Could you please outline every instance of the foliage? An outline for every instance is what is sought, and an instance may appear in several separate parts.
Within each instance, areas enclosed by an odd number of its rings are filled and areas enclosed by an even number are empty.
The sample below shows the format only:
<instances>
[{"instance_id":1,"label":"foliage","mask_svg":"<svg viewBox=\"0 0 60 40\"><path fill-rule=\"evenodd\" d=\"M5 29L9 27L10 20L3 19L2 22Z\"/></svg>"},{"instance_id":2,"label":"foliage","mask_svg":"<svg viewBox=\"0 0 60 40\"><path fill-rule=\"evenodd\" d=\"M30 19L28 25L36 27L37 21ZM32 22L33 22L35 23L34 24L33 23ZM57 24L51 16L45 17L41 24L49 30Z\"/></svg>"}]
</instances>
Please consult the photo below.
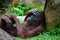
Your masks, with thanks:
<instances>
[{"instance_id":1,"label":"foliage","mask_svg":"<svg viewBox=\"0 0 60 40\"><path fill-rule=\"evenodd\" d=\"M22 16L26 15L26 12L31 9L36 8L38 10L43 11L44 10L44 6L43 5L41 6L42 5L37 6L36 4L36 6L33 4L35 3L26 5L22 2L21 2L15 7L13 7L9 6L9 9L8 14L9 12L15 14L17 16Z\"/></svg>"},{"instance_id":2,"label":"foliage","mask_svg":"<svg viewBox=\"0 0 60 40\"><path fill-rule=\"evenodd\" d=\"M43 33L45 34L41 34L32 38L28 38L24 40L60 40L60 36L58 35L59 36L53 35L49 35L49 33ZM18 40L23 40L25 39L17 38L15 39Z\"/></svg>"}]
</instances>

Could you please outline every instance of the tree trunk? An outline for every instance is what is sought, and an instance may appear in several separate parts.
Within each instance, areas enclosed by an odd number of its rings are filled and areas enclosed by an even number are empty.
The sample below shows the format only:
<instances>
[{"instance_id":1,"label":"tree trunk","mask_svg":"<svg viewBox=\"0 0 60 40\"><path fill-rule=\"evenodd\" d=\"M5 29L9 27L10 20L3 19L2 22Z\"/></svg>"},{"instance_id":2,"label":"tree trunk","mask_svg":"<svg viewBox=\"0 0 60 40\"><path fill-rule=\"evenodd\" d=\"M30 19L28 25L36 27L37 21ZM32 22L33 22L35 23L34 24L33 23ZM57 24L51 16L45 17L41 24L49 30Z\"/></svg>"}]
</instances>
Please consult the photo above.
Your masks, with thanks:
<instances>
[{"instance_id":1,"label":"tree trunk","mask_svg":"<svg viewBox=\"0 0 60 40\"><path fill-rule=\"evenodd\" d=\"M56 28L56 27L60 27L60 0L48 0L47 6L45 11L46 21L47 26L46 24L47 27L45 28L49 31Z\"/></svg>"}]
</instances>

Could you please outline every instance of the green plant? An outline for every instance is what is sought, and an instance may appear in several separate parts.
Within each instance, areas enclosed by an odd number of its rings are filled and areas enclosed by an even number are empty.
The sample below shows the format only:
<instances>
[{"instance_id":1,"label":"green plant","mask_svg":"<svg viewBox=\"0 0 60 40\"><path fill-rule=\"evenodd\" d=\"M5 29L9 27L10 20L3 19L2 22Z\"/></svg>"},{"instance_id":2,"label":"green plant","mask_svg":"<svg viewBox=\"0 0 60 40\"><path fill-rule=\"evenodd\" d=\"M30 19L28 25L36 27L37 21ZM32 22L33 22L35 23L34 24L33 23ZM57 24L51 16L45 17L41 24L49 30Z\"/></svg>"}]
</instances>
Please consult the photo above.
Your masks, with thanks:
<instances>
[{"instance_id":1,"label":"green plant","mask_svg":"<svg viewBox=\"0 0 60 40\"><path fill-rule=\"evenodd\" d=\"M21 1L16 7L12 7L10 4L8 13L12 13L16 15L17 16L22 16L26 15L26 12L31 9L36 8L38 10L43 11L44 10L44 6L43 5L41 6L42 5L37 6L36 7L34 3L26 5Z\"/></svg>"},{"instance_id":2,"label":"green plant","mask_svg":"<svg viewBox=\"0 0 60 40\"><path fill-rule=\"evenodd\" d=\"M16 38L16 40L60 40L60 36L58 35L59 36L53 35L49 35L49 33L44 33L42 34L41 34L37 36L30 38L24 39L20 38Z\"/></svg>"}]
</instances>

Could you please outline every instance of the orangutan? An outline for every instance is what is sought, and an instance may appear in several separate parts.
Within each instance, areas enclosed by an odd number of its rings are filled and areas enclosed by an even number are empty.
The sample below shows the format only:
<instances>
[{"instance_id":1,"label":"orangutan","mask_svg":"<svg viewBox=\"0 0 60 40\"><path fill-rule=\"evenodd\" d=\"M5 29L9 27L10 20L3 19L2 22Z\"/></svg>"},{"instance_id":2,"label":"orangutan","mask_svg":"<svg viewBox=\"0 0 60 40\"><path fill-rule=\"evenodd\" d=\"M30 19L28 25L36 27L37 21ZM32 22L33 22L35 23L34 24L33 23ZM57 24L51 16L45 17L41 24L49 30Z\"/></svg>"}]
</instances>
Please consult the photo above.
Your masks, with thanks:
<instances>
[{"instance_id":1,"label":"orangutan","mask_svg":"<svg viewBox=\"0 0 60 40\"><path fill-rule=\"evenodd\" d=\"M18 37L25 38L33 37L34 36L40 33L43 33L45 31L44 26L44 12L41 12L35 9L32 9L27 12L27 13L23 24L20 24L20 22L18 18L16 16L12 15L6 15L1 18L0 23L0 28L1 28L11 35ZM16 24L16 27L14 29L13 24Z\"/></svg>"}]
</instances>

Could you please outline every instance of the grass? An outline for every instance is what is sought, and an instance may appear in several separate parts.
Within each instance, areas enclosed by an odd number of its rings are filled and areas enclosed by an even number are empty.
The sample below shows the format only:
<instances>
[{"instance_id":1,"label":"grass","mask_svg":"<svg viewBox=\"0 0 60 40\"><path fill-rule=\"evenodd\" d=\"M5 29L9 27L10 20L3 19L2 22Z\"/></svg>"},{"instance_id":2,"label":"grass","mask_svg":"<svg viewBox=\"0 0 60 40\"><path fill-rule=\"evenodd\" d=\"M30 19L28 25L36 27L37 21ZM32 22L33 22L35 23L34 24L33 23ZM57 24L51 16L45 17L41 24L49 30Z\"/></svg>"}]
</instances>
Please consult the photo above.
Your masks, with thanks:
<instances>
[{"instance_id":1,"label":"grass","mask_svg":"<svg viewBox=\"0 0 60 40\"><path fill-rule=\"evenodd\" d=\"M21 2L15 7L13 6L12 8L12 4L11 6L10 4L8 8L10 9L6 12L9 14L15 14L17 16L25 16L27 11L28 11L35 8L36 9L40 11L44 11L44 5L38 5L38 3L35 7L35 3L28 4L26 5L22 2Z\"/></svg>"},{"instance_id":2,"label":"grass","mask_svg":"<svg viewBox=\"0 0 60 40\"><path fill-rule=\"evenodd\" d=\"M55 36L47 34L42 34L44 35L41 34L37 36L36 37L24 39L18 38L15 39L17 40L60 40L60 36Z\"/></svg>"}]
</instances>

